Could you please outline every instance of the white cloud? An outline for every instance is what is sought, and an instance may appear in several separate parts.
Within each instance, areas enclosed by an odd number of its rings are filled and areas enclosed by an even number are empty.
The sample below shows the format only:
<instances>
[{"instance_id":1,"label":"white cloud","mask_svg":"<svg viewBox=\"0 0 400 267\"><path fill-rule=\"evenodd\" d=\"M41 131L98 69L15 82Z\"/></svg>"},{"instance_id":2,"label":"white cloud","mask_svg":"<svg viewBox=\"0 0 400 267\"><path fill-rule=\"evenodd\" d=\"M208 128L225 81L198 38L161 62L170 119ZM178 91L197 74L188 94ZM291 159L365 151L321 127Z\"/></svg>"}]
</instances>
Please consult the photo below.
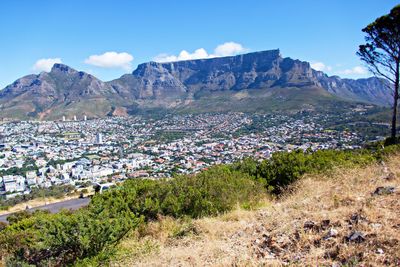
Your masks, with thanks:
<instances>
[{"instance_id":1,"label":"white cloud","mask_svg":"<svg viewBox=\"0 0 400 267\"><path fill-rule=\"evenodd\" d=\"M346 69L341 71L338 71L339 74L350 75L364 75L368 73L368 72L364 67L360 66L356 66L350 69Z\"/></svg>"},{"instance_id":2,"label":"white cloud","mask_svg":"<svg viewBox=\"0 0 400 267\"><path fill-rule=\"evenodd\" d=\"M318 71L329 72L332 74L342 76L349 76L351 77L364 76L369 73L368 72L364 67L360 66L356 66L352 68L346 69L341 69L340 67L344 66L341 64L337 64L333 65L336 67L332 67L323 63L324 62L313 62L310 64L312 68Z\"/></svg>"},{"instance_id":3,"label":"white cloud","mask_svg":"<svg viewBox=\"0 0 400 267\"><path fill-rule=\"evenodd\" d=\"M48 72L50 71L54 64L58 63L62 63L62 62L61 58L48 58L46 59L41 59L37 60L35 64L33 65L32 69L37 72L45 71Z\"/></svg>"},{"instance_id":4,"label":"white cloud","mask_svg":"<svg viewBox=\"0 0 400 267\"><path fill-rule=\"evenodd\" d=\"M331 71L333 67L325 65L323 62L314 62L310 64L312 68L318 71Z\"/></svg>"},{"instance_id":5,"label":"white cloud","mask_svg":"<svg viewBox=\"0 0 400 267\"><path fill-rule=\"evenodd\" d=\"M176 57L175 55L161 54L159 55L154 58L154 61L159 62L167 62L178 61L196 59L207 58L210 56L205 49L201 48L200 48L191 53L185 50L182 50Z\"/></svg>"},{"instance_id":6,"label":"white cloud","mask_svg":"<svg viewBox=\"0 0 400 267\"><path fill-rule=\"evenodd\" d=\"M121 68L128 71L131 70L132 66L131 62L134 60L133 56L128 53L124 52L118 53L119 52L109 51L111 52L106 52L100 55L92 55L84 61L86 64L93 65L98 67L107 68Z\"/></svg>"},{"instance_id":7,"label":"white cloud","mask_svg":"<svg viewBox=\"0 0 400 267\"><path fill-rule=\"evenodd\" d=\"M248 51L249 50L245 48L240 44L233 42L226 42L226 43L219 45L214 49L214 53L210 54L203 48L196 49L193 53L191 53L183 49L178 55L160 54L153 58L154 61L159 62L169 62L187 60L198 59L211 58L218 57L231 56Z\"/></svg>"},{"instance_id":8,"label":"white cloud","mask_svg":"<svg viewBox=\"0 0 400 267\"><path fill-rule=\"evenodd\" d=\"M230 56L245 52L247 51L241 44L233 42L226 42L226 43L219 45L215 48L214 52L215 56Z\"/></svg>"}]
</instances>

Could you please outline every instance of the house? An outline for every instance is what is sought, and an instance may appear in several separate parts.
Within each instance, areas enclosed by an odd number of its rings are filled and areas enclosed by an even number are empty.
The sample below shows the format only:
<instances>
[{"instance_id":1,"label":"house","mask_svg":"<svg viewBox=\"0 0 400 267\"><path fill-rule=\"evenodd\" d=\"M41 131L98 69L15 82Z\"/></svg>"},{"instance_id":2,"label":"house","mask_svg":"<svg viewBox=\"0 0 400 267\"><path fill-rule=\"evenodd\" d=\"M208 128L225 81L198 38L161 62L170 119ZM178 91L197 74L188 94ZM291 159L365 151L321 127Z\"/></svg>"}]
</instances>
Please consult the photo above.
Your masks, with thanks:
<instances>
[{"instance_id":1,"label":"house","mask_svg":"<svg viewBox=\"0 0 400 267\"><path fill-rule=\"evenodd\" d=\"M7 175L3 177L3 186L6 193L21 192L23 192L25 189L25 179L23 176L15 175Z\"/></svg>"},{"instance_id":2,"label":"house","mask_svg":"<svg viewBox=\"0 0 400 267\"><path fill-rule=\"evenodd\" d=\"M30 171L26 172L26 180L28 185L33 185L37 183L37 176L36 171Z\"/></svg>"}]
</instances>

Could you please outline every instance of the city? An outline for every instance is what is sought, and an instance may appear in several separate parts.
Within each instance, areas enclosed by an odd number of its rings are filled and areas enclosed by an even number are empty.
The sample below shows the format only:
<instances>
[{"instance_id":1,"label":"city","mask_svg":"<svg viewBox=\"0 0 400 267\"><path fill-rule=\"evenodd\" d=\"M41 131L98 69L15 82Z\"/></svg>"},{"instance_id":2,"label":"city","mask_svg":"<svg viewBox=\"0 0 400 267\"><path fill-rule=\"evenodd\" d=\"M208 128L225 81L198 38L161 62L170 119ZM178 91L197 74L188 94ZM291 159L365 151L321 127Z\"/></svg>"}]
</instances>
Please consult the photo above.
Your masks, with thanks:
<instances>
[{"instance_id":1,"label":"city","mask_svg":"<svg viewBox=\"0 0 400 267\"><path fill-rule=\"evenodd\" d=\"M59 121L6 122L0 123L0 193L8 199L20 194L29 194L32 188L48 188L55 185L71 185L79 188L104 183L116 183L132 178L146 177L153 178L171 177L177 174L187 174L199 172L211 165L232 163L246 157L252 157L260 160L268 158L276 151L310 150L327 149L350 149L359 148L368 137L357 131L338 131L326 126L333 120L332 115L303 112L297 115L255 114L236 113L185 115L167 115L161 118L150 118L141 116L115 117L88 120L85 115L80 119L75 116L69 120L64 117ZM366 109L359 108L347 113L348 117L362 114ZM377 140L383 138L379 136L372 137Z\"/></svg>"}]
</instances>

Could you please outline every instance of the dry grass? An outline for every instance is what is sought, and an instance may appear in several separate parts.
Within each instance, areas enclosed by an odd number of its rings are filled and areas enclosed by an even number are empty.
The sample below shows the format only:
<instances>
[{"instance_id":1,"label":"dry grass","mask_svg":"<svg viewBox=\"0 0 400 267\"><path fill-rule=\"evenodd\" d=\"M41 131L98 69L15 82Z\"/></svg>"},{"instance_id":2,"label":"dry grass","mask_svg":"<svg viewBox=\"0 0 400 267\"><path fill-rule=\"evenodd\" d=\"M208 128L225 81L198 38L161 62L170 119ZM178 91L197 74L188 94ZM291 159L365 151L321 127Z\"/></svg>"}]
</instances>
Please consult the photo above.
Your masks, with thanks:
<instances>
[{"instance_id":1,"label":"dry grass","mask_svg":"<svg viewBox=\"0 0 400 267\"><path fill-rule=\"evenodd\" d=\"M344 169L339 168L326 176L307 176L294 185L287 195L278 200L265 202L265 206L255 211L248 211L239 209L218 217L195 220L174 220L170 218L163 218L138 231L131 237L124 240L120 246L121 251L112 265L117 266L254 266L266 265L271 266L293 265L304 266L400 266L400 164L400 156L393 156L385 162L387 167L377 164L362 168ZM394 186L397 190L391 194L373 195L378 186ZM353 231L362 232L363 238L359 243L347 240ZM386 169L394 174L391 180L384 179L387 175Z\"/></svg>"}]
</instances>

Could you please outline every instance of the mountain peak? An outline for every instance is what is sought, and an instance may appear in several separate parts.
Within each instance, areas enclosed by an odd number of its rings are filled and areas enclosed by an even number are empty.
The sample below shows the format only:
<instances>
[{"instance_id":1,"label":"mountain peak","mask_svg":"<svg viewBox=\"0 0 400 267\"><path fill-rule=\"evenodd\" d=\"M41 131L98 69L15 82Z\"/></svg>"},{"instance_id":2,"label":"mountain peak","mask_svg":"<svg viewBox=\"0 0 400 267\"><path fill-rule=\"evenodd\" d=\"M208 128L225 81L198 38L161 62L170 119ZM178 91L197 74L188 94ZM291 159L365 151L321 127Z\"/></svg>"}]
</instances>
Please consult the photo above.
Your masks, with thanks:
<instances>
[{"instance_id":1,"label":"mountain peak","mask_svg":"<svg viewBox=\"0 0 400 267\"><path fill-rule=\"evenodd\" d=\"M78 71L72 68L67 65L59 63L55 63L52 68L50 72L55 73L53 72L58 72L73 73Z\"/></svg>"}]
</instances>

